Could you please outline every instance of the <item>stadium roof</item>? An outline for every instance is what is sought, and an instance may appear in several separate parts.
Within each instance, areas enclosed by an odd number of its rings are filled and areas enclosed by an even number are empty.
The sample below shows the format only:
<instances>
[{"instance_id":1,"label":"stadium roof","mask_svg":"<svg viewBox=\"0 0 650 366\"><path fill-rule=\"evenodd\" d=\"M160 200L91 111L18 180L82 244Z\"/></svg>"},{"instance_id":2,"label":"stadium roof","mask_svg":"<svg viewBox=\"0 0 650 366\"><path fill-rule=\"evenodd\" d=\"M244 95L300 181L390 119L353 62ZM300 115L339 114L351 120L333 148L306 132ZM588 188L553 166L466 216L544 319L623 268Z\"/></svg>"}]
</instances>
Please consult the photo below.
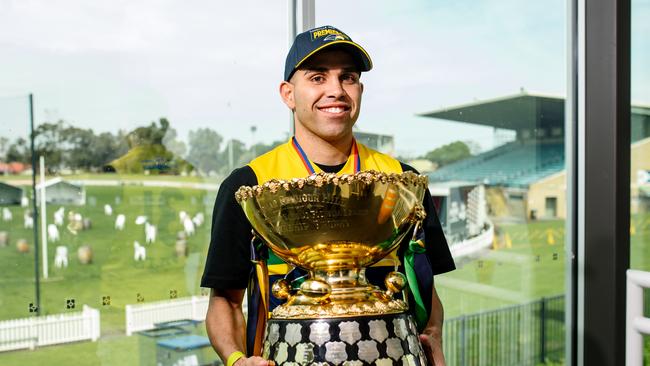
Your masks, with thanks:
<instances>
[{"instance_id":1,"label":"stadium roof","mask_svg":"<svg viewBox=\"0 0 650 366\"><path fill-rule=\"evenodd\" d=\"M535 128L539 126L550 127L564 127L564 97L548 95L523 91L521 93L491 99L476 101L455 106L447 107L429 112L415 114L420 116L488 126L502 129L517 130ZM650 116L650 106L639 103L632 103L631 114Z\"/></svg>"},{"instance_id":2,"label":"stadium roof","mask_svg":"<svg viewBox=\"0 0 650 366\"><path fill-rule=\"evenodd\" d=\"M562 126L564 122L564 101L562 97L537 94L532 94L522 91L521 93L487 100L482 100L418 114L418 116L435 118L482 125L504 129L517 130L536 127L541 125L548 126Z\"/></svg>"}]
</instances>

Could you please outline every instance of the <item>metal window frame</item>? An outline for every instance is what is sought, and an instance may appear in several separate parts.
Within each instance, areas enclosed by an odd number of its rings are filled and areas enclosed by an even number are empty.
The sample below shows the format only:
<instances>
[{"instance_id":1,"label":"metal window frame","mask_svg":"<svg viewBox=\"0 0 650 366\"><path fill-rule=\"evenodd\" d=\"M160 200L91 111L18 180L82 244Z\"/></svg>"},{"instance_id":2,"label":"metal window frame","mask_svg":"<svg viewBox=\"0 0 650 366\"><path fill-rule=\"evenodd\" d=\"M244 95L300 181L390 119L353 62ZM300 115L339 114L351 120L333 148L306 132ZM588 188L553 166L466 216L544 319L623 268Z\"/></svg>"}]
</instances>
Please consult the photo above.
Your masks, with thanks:
<instances>
[{"instance_id":1,"label":"metal window frame","mask_svg":"<svg viewBox=\"0 0 650 366\"><path fill-rule=\"evenodd\" d=\"M629 268L630 252L629 232L630 220L630 0L571 0L569 6L569 21L567 117L568 136L567 151L567 191L570 216L567 222L567 249L569 253L567 267L567 365L623 365L625 361L625 271Z\"/></svg>"}]
</instances>

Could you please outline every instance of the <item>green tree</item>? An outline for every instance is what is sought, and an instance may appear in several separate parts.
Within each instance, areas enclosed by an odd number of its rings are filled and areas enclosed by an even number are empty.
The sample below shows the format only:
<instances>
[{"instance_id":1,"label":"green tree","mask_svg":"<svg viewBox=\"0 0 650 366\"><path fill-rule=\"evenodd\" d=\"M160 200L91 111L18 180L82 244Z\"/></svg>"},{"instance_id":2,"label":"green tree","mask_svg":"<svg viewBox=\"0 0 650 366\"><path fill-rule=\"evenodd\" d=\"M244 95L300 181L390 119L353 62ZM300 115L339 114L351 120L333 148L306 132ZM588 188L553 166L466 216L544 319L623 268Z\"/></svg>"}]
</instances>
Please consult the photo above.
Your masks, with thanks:
<instances>
[{"instance_id":1,"label":"green tree","mask_svg":"<svg viewBox=\"0 0 650 366\"><path fill-rule=\"evenodd\" d=\"M31 164L31 157L30 148L27 142L24 138L18 138L15 142L10 145L7 150L6 157L7 162L19 162L29 164Z\"/></svg>"},{"instance_id":2,"label":"green tree","mask_svg":"<svg viewBox=\"0 0 650 366\"><path fill-rule=\"evenodd\" d=\"M0 160L5 160L7 151L8 151L9 145L9 139L6 137L2 136L1 138L0 136Z\"/></svg>"},{"instance_id":3,"label":"green tree","mask_svg":"<svg viewBox=\"0 0 650 366\"><path fill-rule=\"evenodd\" d=\"M168 151L172 152L177 157L183 157L186 153L186 146L184 142L178 140L177 135L177 131L173 128L168 128L162 140L162 143Z\"/></svg>"},{"instance_id":4,"label":"green tree","mask_svg":"<svg viewBox=\"0 0 650 366\"><path fill-rule=\"evenodd\" d=\"M55 123L45 122L41 124L34 130L35 142L35 152L37 156L44 156L46 165L48 171L53 172L58 170L62 167L63 163L65 135L64 131L66 127L64 121L60 120Z\"/></svg>"},{"instance_id":5,"label":"green tree","mask_svg":"<svg viewBox=\"0 0 650 366\"><path fill-rule=\"evenodd\" d=\"M457 141L440 147L428 152L424 156L424 158L438 164L438 166L443 166L452 163L456 161L462 160L472 156L469 148L465 142Z\"/></svg>"},{"instance_id":6,"label":"green tree","mask_svg":"<svg viewBox=\"0 0 650 366\"><path fill-rule=\"evenodd\" d=\"M65 165L74 169L79 169L90 170L98 165L95 154L97 154L96 137L92 129L83 129L71 126L66 128L62 132L63 139L67 148L65 152Z\"/></svg>"},{"instance_id":7,"label":"green tree","mask_svg":"<svg viewBox=\"0 0 650 366\"><path fill-rule=\"evenodd\" d=\"M99 170L111 161L127 153L128 151L128 146L125 131L118 131L117 135L114 135L108 132L104 132L94 137L94 147L92 155L93 159L93 167Z\"/></svg>"},{"instance_id":8,"label":"green tree","mask_svg":"<svg viewBox=\"0 0 650 366\"><path fill-rule=\"evenodd\" d=\"M188 137L188 141L190 148L186 160L201 172L205 174L211 172L218 172L220 167L224 166L224 161L220 160L225 156L220 151L220 147L223 140L223 137L213 130L208 128L198 128L200 129L190 131Z\"/></svg>"},{"instance_id":9,"label":"green tree","mask_svg":"<svg viewBox=\"0 0 650 366\"><path fill-rule=\"evenodd\" d=\"M149 126L139 127L128 134L128 139L129 147L132 147L146 145L162 145L164 136L166 134L170 124L168 120L164 117L159 119L158 125L153 121Z\"/></svg>"}]
</instances>

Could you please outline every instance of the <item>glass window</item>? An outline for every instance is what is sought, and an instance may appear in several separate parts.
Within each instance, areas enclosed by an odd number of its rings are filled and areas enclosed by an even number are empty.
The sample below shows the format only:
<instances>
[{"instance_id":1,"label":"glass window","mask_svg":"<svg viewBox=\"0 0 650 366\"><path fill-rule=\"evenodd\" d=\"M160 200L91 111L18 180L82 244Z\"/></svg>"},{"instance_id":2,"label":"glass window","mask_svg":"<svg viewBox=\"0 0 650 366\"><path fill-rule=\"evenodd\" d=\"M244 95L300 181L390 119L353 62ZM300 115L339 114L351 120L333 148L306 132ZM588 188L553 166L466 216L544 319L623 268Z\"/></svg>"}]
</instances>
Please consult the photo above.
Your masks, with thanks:
<instances>
[{"instance_id":1,"label":"glass window","mask_svg":"<svg viewBox=\"0 0 650 366\"><path fill-rule=\"evenodd\" d=\"M362 111L356 127L358 132L393 136L395 156L428 176L431 191L458 269L435 278L436 287L445 308L444 345L448 365L486 365L564 363L564 231L566 216L566 191L564 113L566 70L566 4L562 1L531 3L461 1L450 3L428 2L383 2L376 4L340 2L316 3L316 25L332 24L343 30L365 47L373 59L374 69L361 77L365 86Z\"/></svg>"},{"instance_id":2,"label":"glass window","mask_svg":"<svg viewBox=\"0 0 650 366\"><path fill-rule=\"evenodd\" d=\"M631 205L630 228L630 268L645 271L650 271L650 73L646 67L650 62L650 27L647 22L650 17L650 2L639 0L632 0L631 5L631 95L631 142L630 201ZM643 346L644 364L648 363L647 355L650 348L650 339L644 335ZM648 307L650 303L650 293L645 289L644 294L644 316L650 314Z\"/></svg>"},{"instance_id":3,"label":"glass window","mask_svg":"<svg viewBox=\"0 0 650 366\"><path fill-rule=\"evenodd\" d=\"M632 1L631 94L632 103L631 118L631 197L631 268L650 271L650 253L647 248L650 243L650 238L647 233L650 226L650 85L650 74L646 66L650 61L650 44L649 27L646 20L650 17L650 4L644 1Z\"/></svg>"},{"instance_id":4,"label":"glass window","mask_svg":"<svg viewBox=\"0 0 650 366\"><path fill-rule=\"evenodd\" d=\"M173 1L162 3L88 3L76 1L69 4L2 2L0 14L0 158L0 220L0 365L113 365L208 364L217 356L208 344L203 325L208 298L199 285L209 243L212 212L217 189L224 175L287 138L288 114L277 94L287 48L286 7L273 3L247 4ZM45 220L38 216L36 237L29 224L32 201L27 93L34 94L36 158L44 157L45 182L37 198ZM36 240L43 261L38 265L40 308L36 312L35 259Z\"/></svg>"}]
</instances>

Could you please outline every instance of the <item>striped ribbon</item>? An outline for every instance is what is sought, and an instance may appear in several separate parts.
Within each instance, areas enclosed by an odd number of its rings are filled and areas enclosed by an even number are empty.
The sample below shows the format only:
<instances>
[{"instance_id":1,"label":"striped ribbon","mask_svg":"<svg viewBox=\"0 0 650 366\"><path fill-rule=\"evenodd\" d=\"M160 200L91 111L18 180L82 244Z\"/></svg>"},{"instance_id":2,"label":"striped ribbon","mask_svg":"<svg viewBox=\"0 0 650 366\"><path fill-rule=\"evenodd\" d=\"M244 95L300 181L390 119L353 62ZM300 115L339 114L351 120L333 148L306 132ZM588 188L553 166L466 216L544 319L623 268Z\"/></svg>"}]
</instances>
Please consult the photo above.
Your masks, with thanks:
<instances>
[{"instance_id":1,"label":"striped ribbon","mask_svg":"<svg viewBox=\"0 0 650 366\"><path fill-rule=\"evenodd\" d=\"M295 136L292 139L292 145L300 158L302 162L309 174L314 174L315 170L311 163L306 154L298 142ZM358 152L358 148L355 139L353 138L352 150L352 154L354 161L354 173L360 172L361 166L360 157Z\"/></svg>"}]
</instances>

